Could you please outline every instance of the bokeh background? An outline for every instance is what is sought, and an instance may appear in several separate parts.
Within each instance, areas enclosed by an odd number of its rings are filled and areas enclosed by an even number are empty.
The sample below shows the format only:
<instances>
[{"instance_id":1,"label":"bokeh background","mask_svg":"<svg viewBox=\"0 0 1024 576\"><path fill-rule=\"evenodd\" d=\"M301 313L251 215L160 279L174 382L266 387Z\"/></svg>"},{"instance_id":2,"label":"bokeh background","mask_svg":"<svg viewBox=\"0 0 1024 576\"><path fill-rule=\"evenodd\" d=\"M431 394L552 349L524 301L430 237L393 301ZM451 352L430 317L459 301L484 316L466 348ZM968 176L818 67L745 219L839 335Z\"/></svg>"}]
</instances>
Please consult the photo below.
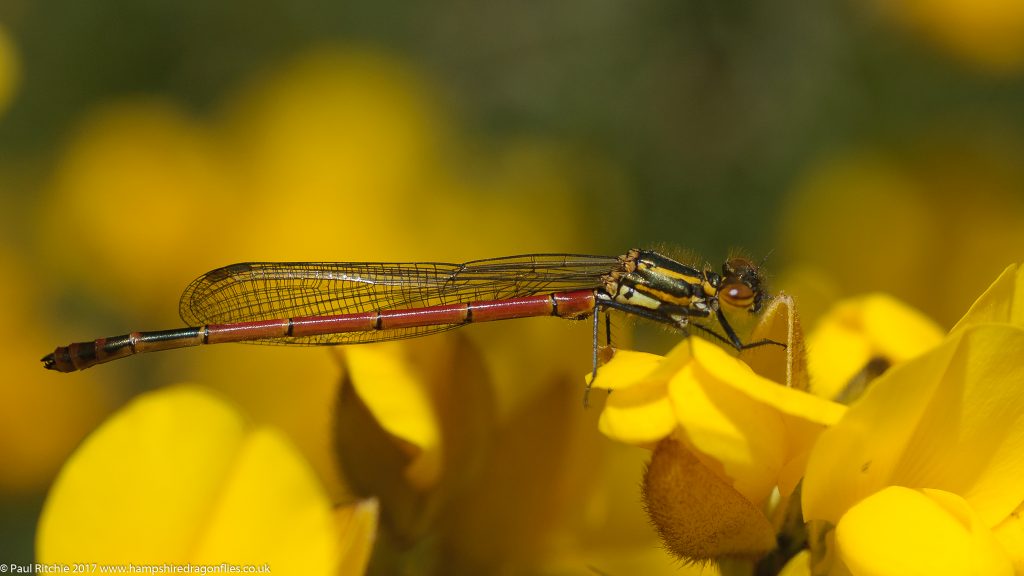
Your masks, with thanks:
<instances>
[{"instance_id":1,"label":"bokeh background","mask_svg":"<svg viewBox=\"0 0 1024 576\"><path fill-rule=\"evenodd\" d=\"M633 246L690 250L715 263L736 247L765 262L774 288L794 292L808 324L835 298L876 290L890 291L949 327L1000 270L1024 255L1024 4L1012 0L801 3L656 1L639 5L601 0L519 3L447 1L415 5L402 2L177 2L106 0L93 2L2 0L0 8L0 299L5 327L0 338L0 562L31 560L35 525L50 482L77 443L110 412L141 391L188 379L222 389L258 420L284 428L305 452L339 501L345 497L327 439L337 360L325 351L233 346L141 357L69 376L43 372L37 359L60 344L133 330L177 327L177 299L186 282L208 269L244 260L456 260L529 252L620 253ZM496 367L503 413L541 393L522 370L552 354L577 359L558 369L578 379L587 370L587 327L557 327L538 319L525 328L472 327L473 337ZM661 352L667 344L657 330L637 334L637 347ZM623 501L635 504L638 472L622 479ZM564 410L580 410L575 395L568 394Z\"/></svg>"}]
</instances>

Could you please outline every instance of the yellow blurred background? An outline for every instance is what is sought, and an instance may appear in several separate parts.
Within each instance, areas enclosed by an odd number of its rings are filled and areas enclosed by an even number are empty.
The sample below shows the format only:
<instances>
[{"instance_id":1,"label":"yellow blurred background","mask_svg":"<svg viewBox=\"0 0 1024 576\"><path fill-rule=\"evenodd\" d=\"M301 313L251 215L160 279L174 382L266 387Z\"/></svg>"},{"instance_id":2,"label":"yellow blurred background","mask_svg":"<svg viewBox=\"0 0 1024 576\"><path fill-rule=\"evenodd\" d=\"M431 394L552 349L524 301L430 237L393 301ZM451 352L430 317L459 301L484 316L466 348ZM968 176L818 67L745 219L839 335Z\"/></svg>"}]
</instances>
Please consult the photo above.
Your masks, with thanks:
<instances>
[{"instance_id":1,"label":"yellow blurred background","mask_svg":"<svg viewBox=\"0 0 1024 576\"><path fill-rule=\"evenodd\" d=\"M399 2L238 2L174 4L109 0L88 3L8 1L0 4L0 243L3 377L0 394L0 563L32 559L34 527L48 486L75 445L113 410L141 391L188 380L224 390L256 420L280 426L301 447L339 502L347 495L331 459L328 434L337 360L323 350L249 346L214 347L135 358L72 375L44 372L38 359L57 345L125 332L176 327L179 291L194 277L217 266L248 260L457 260L533 252L621 253L631 247L679 247L718 263L734 247L766 260L772 288L793 291L808 323L838 297L879 290L891 292L949 327L999 271L1024 256L1024 10L1017 1L853 3L825 5L662 1L640 5L573 0L555 5L447 2L412 7ZM548 382L523 385L548 355L562 358L559 371L581 377L588 370L588 327L535 320L518 327L484 326L467 328L495 369L503 406L529 405ZM662 353L669 339L656 329L637 334L636 346ZM609 508L636 503L635 480L625 479L622 500L602 503ZM581 410L574 394L566 394L564 410Z\"/></svg>"}]
</instances>

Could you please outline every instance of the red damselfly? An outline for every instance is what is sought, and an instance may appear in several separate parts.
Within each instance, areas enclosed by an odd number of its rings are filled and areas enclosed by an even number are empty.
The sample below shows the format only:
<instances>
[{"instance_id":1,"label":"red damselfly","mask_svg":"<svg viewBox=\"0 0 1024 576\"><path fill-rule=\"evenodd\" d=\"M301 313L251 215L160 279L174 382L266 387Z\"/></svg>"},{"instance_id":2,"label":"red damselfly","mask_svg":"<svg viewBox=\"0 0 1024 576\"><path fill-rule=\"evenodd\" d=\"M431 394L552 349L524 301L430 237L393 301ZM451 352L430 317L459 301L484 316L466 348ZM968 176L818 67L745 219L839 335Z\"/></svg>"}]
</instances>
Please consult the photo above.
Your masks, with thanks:
<instances>
[{"instance_id":1,"label":"red damselfly","mask_svg":"<svg viewBox=\"0 0 1024 576\"><path fill-rule=\"evenodd\" d=\"M190 327L159 331L137 332L63 346L42 358L45 368L68 373L139 353L227 342L297 345L353 344L424 336L472 323L537 316L579 319L594 317L594 371L597 367L599 312L615 309L669 325L685 332L692 326L739 350L777 342L766 340L744 344L723 313L725 308L758 313L765 299L759 268L745 258L729 258L718 272L708 267L696 268L651 251L634 249L619 257L560 254L532 254L459 263L239 263L208 272L191 283L180 298L180 317Z\"/></svg>"}]
</instances>

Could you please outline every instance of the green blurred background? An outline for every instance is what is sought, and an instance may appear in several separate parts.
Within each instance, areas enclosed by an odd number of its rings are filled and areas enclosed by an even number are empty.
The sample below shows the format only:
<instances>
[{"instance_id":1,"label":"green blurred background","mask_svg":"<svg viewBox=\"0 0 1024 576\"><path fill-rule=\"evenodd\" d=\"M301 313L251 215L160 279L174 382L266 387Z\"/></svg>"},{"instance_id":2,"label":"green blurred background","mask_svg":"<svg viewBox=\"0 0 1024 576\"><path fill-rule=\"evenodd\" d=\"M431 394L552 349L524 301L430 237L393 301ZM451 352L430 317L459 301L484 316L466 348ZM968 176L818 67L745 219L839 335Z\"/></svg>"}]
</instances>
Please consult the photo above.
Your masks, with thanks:
<instances>
[{"instance_id":1,"label":"green blurred background","mask_svg":"<svg viewBox=\"0 0 1024 576\"><path fill-rule=\"evenodd\" d=\"M0 393L0 562L30 560L34 525L51 478L80 438L135 391L183 379L213 379L223 358L146 360L63 379L39 369L38 356L72 340L176 325L176 297L187 282L207 269L239 260L459 260L531 251L619 253L632 246L680 247L716 262L737 246L768 262L773 286L795 292L809 322L835 298L872 290L888 290L950 327L983 288L1024 249L1024 7L1015 1L939 2L566 2L180 2L2 0L0 11L0 258L8 275L0 292L7 328L2 344L6 373ZM240 346L240 366L269 353Z\"/></svg>"},{"instance_id":2,"label":"green blurred background","mask_svg":"<svg viewBox=\"0 0 1024 576\"><path fill-rule=\"evenodd\" d=\"M322 43L355 44L393 56L426 78L461 127L480 147L502 137L541 136L616 168L630 197L608 198L624 190L592 184L579 208L592 224L595 248L614 251L635 243L676 242L716 257L722 246L770 247L782 206L779 200L817 159L852 146L902 143L939 125L987 122L1013 133L1021 129L1021 84L1017 76L980 74L923 45L880 18L872 4L654 2L635 7L616 2L575 2L523 4L460 2L411 6L403 2L189 3L163 2L8 2L0 13L21 59L22 80L4 121L0 152L7 163L46 162L75 122L96 105L125 95L164 94L197 117L215 114L225 95L256 75ZM628 215L607 210L610 201L629 207Z\"/></svg>"}]
</instances>

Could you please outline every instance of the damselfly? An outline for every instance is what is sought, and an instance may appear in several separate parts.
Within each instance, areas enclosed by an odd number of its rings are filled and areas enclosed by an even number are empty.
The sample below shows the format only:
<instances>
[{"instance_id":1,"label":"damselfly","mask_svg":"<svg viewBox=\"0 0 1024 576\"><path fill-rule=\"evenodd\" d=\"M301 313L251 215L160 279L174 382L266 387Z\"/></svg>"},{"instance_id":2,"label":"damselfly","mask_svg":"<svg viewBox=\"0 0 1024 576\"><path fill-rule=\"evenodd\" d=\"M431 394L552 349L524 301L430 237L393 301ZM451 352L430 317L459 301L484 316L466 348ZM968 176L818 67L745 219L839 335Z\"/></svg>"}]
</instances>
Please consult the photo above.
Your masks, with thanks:
<instances>
[{"instance_id":1,"label":"damselfly","mask_svg":"<svg viewBox=\"0 0 1024 576\"><path fill-rule=\"evenodd\" d=\"M301 345L353 344L416 337L448 330L471 323L547 315L573 319L594 318L594 373L597 369L599 312L615 309L669 325L685 333L692 326L738 350L778 343L767 339L744 344L728 321L725 309L759 312L765 297L758 268L746 258L728 258L720 273L709 268L698 269L652 251L634 249L619 257L562 254L535 254L472 261L461 264L439 263L240 263L213 270L192 281L181 297L179 313L187 328L133 333L62 346L41 359L46 368L68 373L139 353L226 342Z\"/></svg>"}]
</instances>

